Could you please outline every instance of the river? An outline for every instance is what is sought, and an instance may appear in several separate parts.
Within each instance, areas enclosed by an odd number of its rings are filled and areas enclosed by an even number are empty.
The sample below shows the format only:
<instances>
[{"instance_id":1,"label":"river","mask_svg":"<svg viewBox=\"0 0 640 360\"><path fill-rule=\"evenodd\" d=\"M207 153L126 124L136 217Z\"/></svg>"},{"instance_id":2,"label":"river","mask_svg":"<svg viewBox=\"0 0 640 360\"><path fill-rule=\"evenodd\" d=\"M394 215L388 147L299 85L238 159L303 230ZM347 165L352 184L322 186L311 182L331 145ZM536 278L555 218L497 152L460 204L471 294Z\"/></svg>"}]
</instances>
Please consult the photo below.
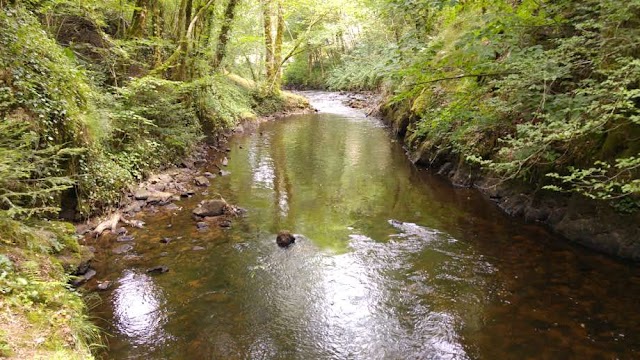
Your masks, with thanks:
<instances>
[{"instance_id":1,"label":"river","mask_svg":"<svg viewBox=\"0 0 640 360\"><path fill-rule=\"evenodd\" d=\"M380 121L342 105L341 95L311 92L307 94L319 113L293 116L261 125L254 133L235 135L230 141L228 176L215 178L209 188L178 204L183 210L141 214L147 226L131 233L136 238L128 255L111 253L112 242L99 240L95 265L100 278L113 280L113 288L101 293L102 303L92 311L109 335L105 359L623 359L640 358L640 270L637 265L615 260L569 243L542 228L506 216L475 190L454 188L444 179L414 167L407 159L402 148ZM234 219L230 229L214 228L198 230L190 213L199 201L219 195L248 211L245 217ZM296 243L285 250L275 245L275 233L285 228L298 235ZM170 267L169 273L150 275L145 269L160 264ZM158 241L166 236L174 240L167 244ZM201 171L217 171L211 163Z\"/></svg>"}]
</instances>

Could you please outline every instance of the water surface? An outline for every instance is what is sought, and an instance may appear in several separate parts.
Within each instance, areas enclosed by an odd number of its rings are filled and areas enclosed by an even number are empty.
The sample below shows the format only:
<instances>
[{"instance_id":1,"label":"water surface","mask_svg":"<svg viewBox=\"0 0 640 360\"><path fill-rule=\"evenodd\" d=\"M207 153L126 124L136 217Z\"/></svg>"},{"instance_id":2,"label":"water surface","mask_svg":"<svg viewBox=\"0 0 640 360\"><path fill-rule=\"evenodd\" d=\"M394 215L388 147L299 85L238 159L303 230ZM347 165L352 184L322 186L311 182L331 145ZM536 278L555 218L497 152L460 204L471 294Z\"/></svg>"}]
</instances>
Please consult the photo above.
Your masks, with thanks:
<instances>
[{"instance_id":1,"label":"water surface","mask_svg":"<svg viewBox=\"0 0 640 360\"><path fill-rule=\"evenodd\" d=\"M452 188L446 181L410 165L401 147L378 120L342 106L337 94L308 93L320 113L295 116L265 124L253 133L235 136L230 143L229 176L216 178L206 193L178 203L184 210L145 215L146 228L136 231L132 252L116 255L108 250L117 244L104 239L97 245L106 248L97 256L99 276L115 281L95 313L111 335L105 358L116 359L566 359L627 359L640 357L640 316L637 309L640 292L640 269L635 265L614 260L551 236L545 229L506 217L474 190ZM218 195L248 211L245 218L234 219L232 228L198 231L189 213L200 200ZM298 242L287 250L275 246L275 234L284 228L298 234ZM161 264L171 267L169 273L153 276L144 272L148 267ZM163 237L175 238L169 245L158 242ZM202 170L217 170L212 164Z\"/></svg>"}]
</instances>

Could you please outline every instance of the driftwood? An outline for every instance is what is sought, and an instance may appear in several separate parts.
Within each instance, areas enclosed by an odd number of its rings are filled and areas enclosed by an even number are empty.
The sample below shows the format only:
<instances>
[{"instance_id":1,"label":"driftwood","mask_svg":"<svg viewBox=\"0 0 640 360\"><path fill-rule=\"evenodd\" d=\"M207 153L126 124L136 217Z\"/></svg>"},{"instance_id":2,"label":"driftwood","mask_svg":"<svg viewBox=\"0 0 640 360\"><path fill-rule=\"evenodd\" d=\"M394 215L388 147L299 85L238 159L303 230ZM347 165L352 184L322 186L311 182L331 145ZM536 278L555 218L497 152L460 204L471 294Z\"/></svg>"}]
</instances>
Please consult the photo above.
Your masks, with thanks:
<instances>
[{"instance_id":1,"label":"driftwood","mask_svg":"<svg viewBox=\"0 0 640 360\"><path fill-rule=\"evenodd\" d=\"M143 228L144 224L144 222L139 220L130 220L126 219L123 217L121 217L120 221L132 227L139 228Z\"/></svg>"},{"instance_id":2,"label":"driftwood","mask_svg":"<svg viewBox=\"0 0 640 360\"><path fill-rule=\"evenodd\" d=\"M122 222L130 226L138 228L142 228L144 224L142 221L136 220L128 220L119 212L112 214L109 218L97 225L93 231L94 237L98 237L106 230L110 230L111 232L115 232L119 223Z\"/></svg>"},{"instance_id":3,"label":"driftwood","mask_svg":"<svg viewBox=\"0 0 640 360\"><path fill-rule=\"evenodd\" d=\"M113 215L106 220L97 225L93 232L96 237L100 236L104 231L108 229L114 232L117 228L118 223L121 221L122 217L123 216L119 213L114 213Z\"/></svg>"}]
</instances>

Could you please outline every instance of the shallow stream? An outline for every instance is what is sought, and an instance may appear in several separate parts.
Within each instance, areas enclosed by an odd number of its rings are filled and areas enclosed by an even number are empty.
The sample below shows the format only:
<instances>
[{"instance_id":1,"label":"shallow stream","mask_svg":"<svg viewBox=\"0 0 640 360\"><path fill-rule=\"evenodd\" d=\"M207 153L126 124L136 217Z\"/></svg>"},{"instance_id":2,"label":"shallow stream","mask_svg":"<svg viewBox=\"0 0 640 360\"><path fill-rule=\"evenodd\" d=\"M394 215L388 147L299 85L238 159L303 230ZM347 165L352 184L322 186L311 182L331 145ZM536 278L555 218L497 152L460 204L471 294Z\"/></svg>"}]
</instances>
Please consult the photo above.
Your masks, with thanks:
<instances>
[{"instance_id":1,"label":"shallow stream","mask_svg":"<svg viewBox=\"0 0 640 360\"><path fill-rule=\"evenodd\" d=\"M453 188L445 180L415 168L381 122L342 105L340 94L306 93L320 113L295 116L261 125L254 133L237 135L229 142L229 176L215 178L208 189L202 189L192 198L175 203L183 209L142 214L146 227L130 232L135 238L128 253L114 254L111 249L122 244L101 238L95 266L100 279L113 280L114 286L100 294L103 302L93 312L110 336L105 359L619 359L640 358L640 270L637 265L621 262L584 249L549 234L544 228L504 216L494 205L474 190ZM245 217L233 219L231 229L212 227L199 231L190 213L199 201L219 195L248 211ZM283 228L299 235L295 244L286 250L276 247L275 234ZM166 265L171 270L163 274L147 274L147 267ZM201 171L216 171L214 164L207 164ZM166 245L159 240L166 237L173 239Z\"/></svg>"}]
</instances>

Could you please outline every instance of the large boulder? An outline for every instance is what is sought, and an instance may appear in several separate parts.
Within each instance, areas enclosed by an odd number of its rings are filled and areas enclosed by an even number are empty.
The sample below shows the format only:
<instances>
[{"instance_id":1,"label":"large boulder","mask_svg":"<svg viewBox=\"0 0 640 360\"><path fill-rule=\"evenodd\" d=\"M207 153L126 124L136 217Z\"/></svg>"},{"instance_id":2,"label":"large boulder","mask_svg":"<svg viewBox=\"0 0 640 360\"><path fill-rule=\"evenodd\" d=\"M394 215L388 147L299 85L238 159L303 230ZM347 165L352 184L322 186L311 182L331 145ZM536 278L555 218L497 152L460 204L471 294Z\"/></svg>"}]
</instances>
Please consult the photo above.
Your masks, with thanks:
<instances>
[{"instance_id":1,"label":"large boulder","mask_svg":"<svg viewBox=\"0 0 640 360\"><path fill-rule=\"evenodd\" d=\"M226 201L221 199L214 200L206 200L200 203L200 204L197 208L193 210L193 214L200 217L204 217L219 216L224 214L226 209L227 209L228 205Z\"/></svg>"}]
</instances>

